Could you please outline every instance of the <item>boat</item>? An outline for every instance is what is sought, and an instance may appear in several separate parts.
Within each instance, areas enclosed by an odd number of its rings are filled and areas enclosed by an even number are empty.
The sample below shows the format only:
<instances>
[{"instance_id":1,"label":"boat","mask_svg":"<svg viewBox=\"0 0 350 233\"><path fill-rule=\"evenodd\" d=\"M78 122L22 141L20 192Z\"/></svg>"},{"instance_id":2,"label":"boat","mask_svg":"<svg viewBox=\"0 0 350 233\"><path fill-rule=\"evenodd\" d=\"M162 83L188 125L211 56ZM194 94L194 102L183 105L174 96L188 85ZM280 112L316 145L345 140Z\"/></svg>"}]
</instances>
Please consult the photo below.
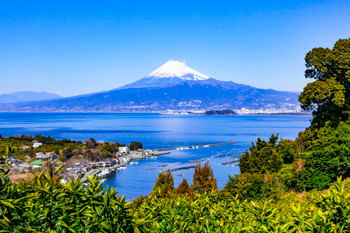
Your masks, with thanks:
<instances>
[{"instance_id":1,"label":"boat","mask_svg":"<svg viewBox=\"0 0 350 233\"><path fill-rule=\"evenodd\" d=\"M104 169L102 170L96 175L100 176L104 176L108 174L109 174L109 169Z\"/></svg>"}]
</instances>

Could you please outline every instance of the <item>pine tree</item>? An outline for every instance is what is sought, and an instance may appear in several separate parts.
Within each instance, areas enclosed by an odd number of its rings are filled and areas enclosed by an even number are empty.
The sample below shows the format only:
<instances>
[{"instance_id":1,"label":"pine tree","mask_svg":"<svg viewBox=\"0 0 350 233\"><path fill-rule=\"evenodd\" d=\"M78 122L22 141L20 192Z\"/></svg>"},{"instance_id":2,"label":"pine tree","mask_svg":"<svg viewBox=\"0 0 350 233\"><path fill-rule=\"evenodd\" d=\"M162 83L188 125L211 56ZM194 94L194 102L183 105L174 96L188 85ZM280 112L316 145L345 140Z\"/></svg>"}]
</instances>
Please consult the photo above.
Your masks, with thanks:
<instances>
[{"instance_id":1,"label":"pine tree","mask_svg":"<svg viewBox=\"0 0 350 233\"><path fill-rule=\"evenodd\" d=\"M187 195L191 193L191 190L186 178L183 178L182 182L179 185L176 191L177 191L178 194L183 195Z\"/></svg>"},{"instance_id":2,"label":"pine tree","mask_svg":"<svg viewBox=\"0 0 350 233\"><path fill-rule=\"evenodd\" d=\"M169 197L170 195L174 190L174 178L171 173L170 170L165 171L167 172L160 172L153 188L151 195L156 195L156 196L161 198L165 197Z\"/></svg>"},{"instance_id":3,"label":"pine tree","mask_svg":"<svg viewBox=\"0 0 350 233\"><path fill-rule=\"evenodd\" d=\"M215 178L214 179L213 171L210 166L208 162L203 166L202 167L200 163L195 167L195 171L193 177L193 184L191 187L193 191L200 193L209 192L215 190L217 190L217 182Z\"/></svg>"}]
</instances>

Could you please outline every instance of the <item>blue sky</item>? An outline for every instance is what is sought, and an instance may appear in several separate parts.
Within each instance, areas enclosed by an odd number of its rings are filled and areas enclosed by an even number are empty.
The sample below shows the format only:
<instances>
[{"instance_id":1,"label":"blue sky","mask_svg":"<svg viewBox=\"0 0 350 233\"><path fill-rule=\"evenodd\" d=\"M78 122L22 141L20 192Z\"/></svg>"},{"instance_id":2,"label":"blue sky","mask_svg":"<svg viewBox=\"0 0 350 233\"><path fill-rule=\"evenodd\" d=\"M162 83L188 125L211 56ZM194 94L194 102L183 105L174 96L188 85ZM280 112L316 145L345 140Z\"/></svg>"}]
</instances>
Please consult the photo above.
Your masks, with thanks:
<instances>
[{"instance_id":1,"label":"blue sky","mask_svg":"<svg viewBox=\"0 0 350 233\"><path fill-rule=\"evenodd\" d=\"M335 41L341 38L350 38L350 1L233 1L181 1L32 1L0 0L0 94L27 90L52 92L65 96L76 95L113 89L141 78L170 59L185 61L188 66L214 78L265 88L293 91L301 91L307 82L304 76L304 55L314 47L332 47Z\"/></svg>"}]
</instances>

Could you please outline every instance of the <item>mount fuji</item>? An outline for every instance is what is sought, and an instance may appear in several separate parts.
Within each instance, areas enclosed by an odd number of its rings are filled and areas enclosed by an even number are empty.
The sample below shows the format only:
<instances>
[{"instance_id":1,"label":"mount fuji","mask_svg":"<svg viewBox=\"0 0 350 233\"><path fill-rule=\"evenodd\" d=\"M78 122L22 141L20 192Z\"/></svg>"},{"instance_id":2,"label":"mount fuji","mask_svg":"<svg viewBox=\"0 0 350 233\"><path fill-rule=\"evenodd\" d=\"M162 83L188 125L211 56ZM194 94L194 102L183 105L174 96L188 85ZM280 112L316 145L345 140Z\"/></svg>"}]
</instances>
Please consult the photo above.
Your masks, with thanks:
<instances>
[{"instance_id":1,"label":"mount fuji","mask_svg":"<svg viewBox=\"0 0 350 233\"><path fill-rule=\"evenodd\" d=\"M155 87L161 87L166 85L173 84L181 83L187 81L200 81L209 79L209 77L187 66L186 66L184 62L174 61L175 60L170 60L143 78L135 82L126 85L118 89L134 88Z\"/></svg>"},{"instance_id":2,"label":"mount fuji","mask_svg":"<svg viewBox=\"0 0 350 233\"><path fill-rule=\"evenodd\" d=\"M118 88L107 91L52 100L37 101L29 102L6 104L0 104L0 111L53 112L59 111L74 112L158 112L181 111L198 111L231 109L240 113L282 113L299 112L300 108L298 100L298 93L278 91L270 89L261 89L250 86L229 81L222 81L212 78L186 66L184 62L170 60L149 74L137 81Z\"/></svg>"}]
</instances>

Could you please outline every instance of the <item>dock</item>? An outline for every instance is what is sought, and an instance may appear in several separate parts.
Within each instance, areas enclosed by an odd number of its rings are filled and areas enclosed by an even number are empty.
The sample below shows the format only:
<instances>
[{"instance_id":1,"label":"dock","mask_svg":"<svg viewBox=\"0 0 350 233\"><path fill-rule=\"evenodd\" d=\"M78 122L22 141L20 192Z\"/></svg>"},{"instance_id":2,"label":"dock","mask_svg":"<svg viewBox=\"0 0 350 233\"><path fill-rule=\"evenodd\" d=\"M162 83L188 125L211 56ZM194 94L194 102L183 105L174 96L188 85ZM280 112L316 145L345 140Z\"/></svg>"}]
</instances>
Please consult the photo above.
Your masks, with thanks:
<instances>
[{"instance_id":1,"label":"dock","mask_svg":"<svg viewBox=\"0 0 350 233\"><path fill-rule=\"evenodd\" d=\"M229 142L225 143L217 143L211 144L199 145L187 146L181 147L165 148L159 149L155 149L155 151L162 151L177 150L194 149L196 149L206 147L218 146L234 144L234 142Z\"/></svg>"}]
</instances>

